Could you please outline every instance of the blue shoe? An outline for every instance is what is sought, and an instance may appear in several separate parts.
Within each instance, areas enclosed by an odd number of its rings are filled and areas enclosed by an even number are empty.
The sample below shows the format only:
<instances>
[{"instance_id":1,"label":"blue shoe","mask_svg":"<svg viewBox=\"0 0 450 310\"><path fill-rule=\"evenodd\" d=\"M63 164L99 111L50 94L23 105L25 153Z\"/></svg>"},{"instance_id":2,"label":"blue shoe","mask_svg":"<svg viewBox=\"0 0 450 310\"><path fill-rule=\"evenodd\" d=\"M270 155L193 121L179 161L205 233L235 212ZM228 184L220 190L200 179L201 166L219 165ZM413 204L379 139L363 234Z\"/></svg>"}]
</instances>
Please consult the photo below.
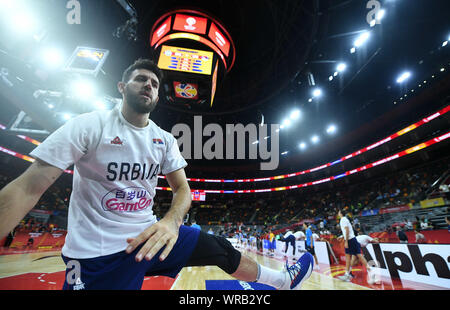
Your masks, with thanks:
<instances>
[{"instance_id":1,"label":"blue shoe","mask_svg":"<svg viewBox=\"0 0 450 310\"><path fill-rule=\"evenodd\" d=\"M286 261L286 280L284 286L279 289L291 290L295 289L296 290L300 289L303 282L309 278L313 270L314 264L314 260L313 256L309 253L305 253L302 257L299 258L297 262L293 265L289 267Z\"/></svg>"}]
</instances>

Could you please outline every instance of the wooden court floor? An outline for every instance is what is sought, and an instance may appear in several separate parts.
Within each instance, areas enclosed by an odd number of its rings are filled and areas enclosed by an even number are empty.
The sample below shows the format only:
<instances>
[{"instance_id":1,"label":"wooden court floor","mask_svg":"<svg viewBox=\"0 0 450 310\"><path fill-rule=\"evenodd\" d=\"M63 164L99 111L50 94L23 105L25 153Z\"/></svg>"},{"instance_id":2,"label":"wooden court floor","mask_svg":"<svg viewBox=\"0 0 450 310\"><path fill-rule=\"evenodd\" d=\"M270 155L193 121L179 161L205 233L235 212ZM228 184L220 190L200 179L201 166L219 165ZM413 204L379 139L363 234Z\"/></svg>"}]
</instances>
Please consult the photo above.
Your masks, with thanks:
<instances>
[{"instance_id":1,"label":"wooden court floor","mask_svg":"<svg viewBox=\"0 0 450 310\"><path fill-rule=\"evenodd\" d=\"M64 281L65 266L59 251L41 252L22 254L13 254L0 256L0 290L16 289L39 290L60 290ZM183 268L176 279L161 277L146 277L142 289L170 290L206 290L206 281L223 280L236 280L216 266L206 266L204 267L187 267ZM343 282L333 277L340 272L333 273L333 269L338 267L322 266L320 271L314 271L311 276L303 285L302 289L309 290L367 290L372 288L349 282ZM282 269L284 265L283 259L269 257L250 251L240 250L261 264L274 269Z\"/></svg>"}]
</instances>

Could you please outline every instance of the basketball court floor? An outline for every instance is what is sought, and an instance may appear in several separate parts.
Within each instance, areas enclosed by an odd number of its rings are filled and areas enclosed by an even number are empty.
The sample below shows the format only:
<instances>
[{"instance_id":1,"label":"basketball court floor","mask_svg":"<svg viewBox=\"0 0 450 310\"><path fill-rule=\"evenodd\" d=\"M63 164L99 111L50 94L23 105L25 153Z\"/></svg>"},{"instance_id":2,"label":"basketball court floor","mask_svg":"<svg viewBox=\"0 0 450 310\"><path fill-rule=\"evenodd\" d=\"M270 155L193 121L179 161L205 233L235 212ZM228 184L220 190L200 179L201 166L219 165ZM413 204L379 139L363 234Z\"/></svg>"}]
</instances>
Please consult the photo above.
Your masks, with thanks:
<instances>
[{"instance_id":1,"label":"basketball court floor","mask_svg":"<svg viewBox=\"0 0 450 310\"><path fill-rule=\"evenodd\" d=\"M9 254L0 256L0 290L60 290L63 285L65 274L65 267L59 251L46 251L20 254ZM271 290L271 287L255 283L249 283L236 280L214 265L204 267L186 267L182 269L176 279L165 277L146 277L142 286L142 290ZM355 276L351 283L342 281L336 278L345 273L345 265L320 265L320 270L314 270L310 278L303 284L302 289L307 290L440 290L444 288L386 278L381 278L377 284L367 284L365 267L355 266L352 271ZM278 269L283 268L286 259L281 256L270 257L251 250L241 249L240 251L248 255L267 267Z\"/></svg>"}]
</instances>

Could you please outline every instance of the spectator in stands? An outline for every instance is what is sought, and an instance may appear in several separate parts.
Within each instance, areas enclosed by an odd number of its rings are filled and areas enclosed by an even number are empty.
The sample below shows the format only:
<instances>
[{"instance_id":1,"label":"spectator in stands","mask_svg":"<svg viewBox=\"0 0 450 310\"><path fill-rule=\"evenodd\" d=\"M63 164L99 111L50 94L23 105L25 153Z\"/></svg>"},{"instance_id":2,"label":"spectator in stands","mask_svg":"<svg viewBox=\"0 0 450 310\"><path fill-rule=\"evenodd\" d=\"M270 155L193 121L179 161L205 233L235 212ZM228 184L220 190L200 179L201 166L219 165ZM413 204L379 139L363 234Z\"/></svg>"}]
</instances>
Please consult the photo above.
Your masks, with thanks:
<instances>
[{"instance_id":1,"label":"spectator in stands","mask_svg":"<svg viewBox=\"0 0 450 310\"><path fill-rule=\"evenodd\" d=\"M405 218L404 220L405 228L408 232L408 230L413 230L413 225L411 221Z\"/></svg>"},{"instance_id":2,"label":"spectator in stands","mask_svg":"<svg viewBox=\"0 0 450 310\"><path fill-rule=\"evenodd\" d=\"M419 243L427 243L426 237L421 233L419 231L415 230L415 235L416 241L414 242Z\"/></svg>"},{"instance_id":3,"label":"spectator in stands","mask_svg":"<svg viewBox=\"0 0 450 310\"><path fill-rule=\"evenodd\" d=\"M408 238L406 234L403 230L402 227L398 226L397 227L397 232L396 232L398 237L400 241L400 243L408 243Z\"/></svg>"},{"instance_id":4,"label":"spectator in stands","mask_svg":"<svg viewBox=\"0 0 450 310\"><path fill-rule=\"evenodd\" d=\"M201 230L200 224L199 226L196 222L197 221L192 221L191 227L195 228L199 230Z\"/></svg>"},{"instance_id":5,"label":"spectator in stands","mask_svg":"<svg viewBox=\"0 0 450 310\"><path fill-rule=\"evenodd\" d=\"M427 222L423 221L421 221L420 224L420 229L423 230L428 230L430 228Z\"/></svg>"}]
</instances>

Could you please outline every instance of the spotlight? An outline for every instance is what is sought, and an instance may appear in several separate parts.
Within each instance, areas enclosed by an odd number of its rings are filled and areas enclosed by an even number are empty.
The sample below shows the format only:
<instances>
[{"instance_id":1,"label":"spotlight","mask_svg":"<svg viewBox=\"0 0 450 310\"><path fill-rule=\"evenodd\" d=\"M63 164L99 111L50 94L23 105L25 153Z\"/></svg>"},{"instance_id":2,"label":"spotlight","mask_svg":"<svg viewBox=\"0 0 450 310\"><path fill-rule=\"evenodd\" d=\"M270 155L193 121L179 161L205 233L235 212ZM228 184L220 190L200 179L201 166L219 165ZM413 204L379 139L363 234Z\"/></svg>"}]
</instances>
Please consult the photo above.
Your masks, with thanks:
<instances>
[{"instance_id":1,"label":"spotlight","mask_svg":"<svg viewBox=\"0 0 450 310\"><path fill-rule=\"evenodd\" d=\"M299 144L299 148L302 150L306 149L306 143L302 142Z\"/></svg>"},{"instance_id":2,"label":"spotlight","mask_svg":"<svg viewBox=\"0 0 450 310\"><path fill-rule=\"evenodd\" d=\"M370 32L366 31L365 31L356 39L354 43L354 47L359 47L363 45L369 38L370 36Z\"/></svg>"},{"instance_id":3,"label":"spotlight","mask_svg":"<svg viewBox=\"0 0 450 310\"><path fill-rule=\"evenodd\" d=\"M295 120L297 120L300 116L300 111L297 109L296 109L292 111L290 115L290 119Z\"/></svg>"},{"instance_id":4,"label":"spotlight","mask_svg":"<svg viewBox=\"0 0 450 310\"><path fill-rule=\"evenodd\" d=\"M72 118L72 115L68 113L64 113L62 116L63 119L67 121L68 120Z\"/></svg>"},{"instance_id":5,"label":"spotlight","mask_svg":"<svg viewBox=\"0 0 450 310\"><path fill-rule=\"evenodd\" d=\"M319 142L319 137L316 135L311 138L311 142L313 142L315 144Z\"/></svg>"},{"instance_id":6,"label":"spotlight","mask_svg":"<svg viewBox=\"0 0 450 310\"><path fill-rule=\"evenodd\" d=\"M337 71L340 72L346 71L345 70L347 66L345 63L339 63L337 67Z\"/></svg>"},{"instance_id":7,"label":"spotlight","mask_svg":"<svg viewBox=\"0 0 450 310\"><path fill-rule=\"evenodd\" d=\"M63 57L61 51L55 48L48 48L42 51L42 55L43 61L46 66L50 68L55 68L60 67L63 63Z\"/></svg>"},{"instance_id":8,"label":"spotlight","mask_svg":"<svg viewBox=\"0 0 450 310\"><path fill-rule=\"evenodd\" d=\"M407 71L407 72L402 73L397 79L397 83L399 83L399 84L404 82L405 81L410 78L411 74L411 73Z\"/></svg>"},{"instance_id":9,"label":"spotlight","mask_svg":"<svg viewBox=\"0 0 450 310\"><path fill-rule=\"evenodd\" d=\"M313 92L313 97L319 97L323 94L322 93L321 89L316 88Z\"/></svg>"},{"instance_id":10,"label":"spotlight","mask_svg":"<svg viewBox=\"0 0 450 310\"><path fill-rule=\"evenodd\" d=\"M376 20L379 21L381 21L384 17L386 13L387 12L383 9L381 9L376 16Z\"/></svg>"},{"instance_id":11,"label":"spotlight","mask_svg":"<svg viewBox=\"0 0 450 310\"><path fill-rule=\"evenodd\" d=\"M72 94L76 97L80 98L81 99L89 99L93 96L94 92L94 88L92 84L89 82L85 80L78 80L73 83L71 89L72 87Z\"/></svg>"},{"instance_id":12,"label":"spotlight","mask_svg":"<svg viewBox=\"0 0 450 310\"><path fill-rule=\"evenodd\" d=\"M332 134L336 132L337 129L335 125L330 125L329 127L328 125L327 132L328 134Z\"/></svg>"},{"instance_id":13,"label":"spotlight","mask_svg":"<svg viewBox=\"0 0 450 310\"><path fill-rule=\"evenodd\" d=\"M292 124L291 123L290 119L284 119L282 123L282 124L284 127L288 127Z\"/></svg>"}]
</instances>

